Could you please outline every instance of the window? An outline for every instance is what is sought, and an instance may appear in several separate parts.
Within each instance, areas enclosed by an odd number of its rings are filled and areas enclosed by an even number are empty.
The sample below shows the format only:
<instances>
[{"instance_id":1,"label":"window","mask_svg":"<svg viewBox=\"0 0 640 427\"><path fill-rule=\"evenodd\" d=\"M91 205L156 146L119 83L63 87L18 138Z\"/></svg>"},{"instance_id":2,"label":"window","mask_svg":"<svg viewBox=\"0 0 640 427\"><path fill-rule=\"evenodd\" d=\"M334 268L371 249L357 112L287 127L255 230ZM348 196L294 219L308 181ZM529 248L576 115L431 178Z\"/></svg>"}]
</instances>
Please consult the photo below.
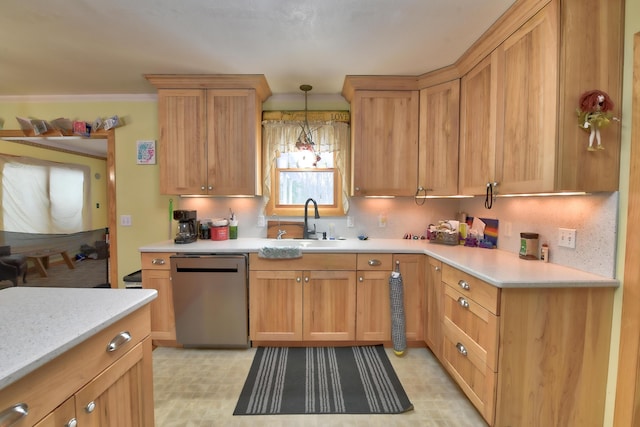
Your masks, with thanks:
<instances>
[{"instance_id":1,"label":"window","mask_svg":"<svg viewBox=\"0 0 640 427\"><path fill-rule=\"evenodd\" d=\"M91 224L89 206L85 201L89 200L89 168L84 166L58 163L24 157L16 157L0 155L0 176L2 192L2 231L48 234L67 234L88 230Z\"/></svg>"},{"instance_id":2,"label":"window","mask_svg":"<svg viewBox=\"0 0 640 427\"><path fill-rule=\"evenodd\" d=\"M318 204L321 216L344 216L348 209L348 200L345 181L347 164L349 159L349 112L323 112L313 111L308 113L310 118L309 123L314 144L300 144L301 124L304 119L304 112L285 113L277 112L265 112L263 124L264 161L264 194L267 198L266 215L276 214L282 216L302 216L305 201L312 197Z\"/></svg>"}]
</instances>

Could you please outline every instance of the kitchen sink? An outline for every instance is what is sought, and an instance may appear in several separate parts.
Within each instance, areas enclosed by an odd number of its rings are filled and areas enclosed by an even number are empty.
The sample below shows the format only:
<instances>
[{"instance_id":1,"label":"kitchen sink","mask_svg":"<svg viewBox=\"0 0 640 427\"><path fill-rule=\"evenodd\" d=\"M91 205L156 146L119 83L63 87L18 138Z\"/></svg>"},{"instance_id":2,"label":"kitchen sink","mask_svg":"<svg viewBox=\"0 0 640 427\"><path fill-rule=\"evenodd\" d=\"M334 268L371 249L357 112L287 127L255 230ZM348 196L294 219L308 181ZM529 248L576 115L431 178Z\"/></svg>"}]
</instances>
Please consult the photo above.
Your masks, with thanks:
<instances>
[{"instance_id":1,"label":"kitchen sink","mask_svg":"<svg viewBox=\"0 0 640 427\"><path fill-rule=\"evenodd\" d=\"M326 248L339 247L344 246L347 240L326 240L304 239L267 239L268 241L267 246L276 247L290 247L311 248Z\"/></svg>"}]
</instances>

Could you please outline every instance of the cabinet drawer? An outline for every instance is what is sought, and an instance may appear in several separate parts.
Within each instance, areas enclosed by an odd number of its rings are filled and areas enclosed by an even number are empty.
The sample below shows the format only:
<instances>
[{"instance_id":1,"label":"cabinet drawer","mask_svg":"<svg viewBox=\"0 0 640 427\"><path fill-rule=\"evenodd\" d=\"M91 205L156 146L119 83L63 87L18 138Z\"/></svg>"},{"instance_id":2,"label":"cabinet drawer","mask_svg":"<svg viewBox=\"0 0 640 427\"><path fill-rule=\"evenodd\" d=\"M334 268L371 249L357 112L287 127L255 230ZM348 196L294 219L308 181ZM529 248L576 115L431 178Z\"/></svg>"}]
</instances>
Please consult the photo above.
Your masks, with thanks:
<instances>
[{"instance_id":1,"label":"cabinet drawer","mask_svg":"<svg viewBox=\"0 0 640 427\"><path fill-rule=\"evenodd\" d=\"M463 391L489 424L493 423L497 374L487 366L477 357L467 349L467 353L463 354L462 344L455 335L455 328L445 327L443 345L443 359L445 367Z\"/></svg>"},{"instance_id":2,"label":"cabinet drawer","mask_svg":"<svg viewBox=\"0 0 640 427\"><path fill-rule=\"evenodd\" d=\"M393 254L389 253L372 253L368 254L357 254L357 270L376 270L391 271L393 267L392 264Z\"/></svg>"},{"instance_id":3,"label":"cabinet drawer","mask_svg":"<svg viewBox=\"0 0 640 427\"><path fill-rule=\"evenodd\" d=\"M150 325L149 304L111 325L14 383L0 390L0 411L22 402L28 404L29 412L16 426L31 426L51 412L102 371L112 364L149 335ZM115 351L108 352L107 347L111 340L123 331L128 331L131 336L131 340L118 346Z\"/></svg>"},{"instance_id":4,"label":"cabinet drawer","mask_svg":"<svg viewBox=\"0 0 640 427\"><path fill-rule=\"evenodd\" d=\"M450 327L453 325L459 329L470 341L464 343L467 348L471 350L476 349L482 353L486 365L497 372L498 319L496 316L473 300L466 297L455 289L448 285L444 285L444 305L443 309L444 315L444 322Z\"/></svg>"},{"instance_id":5,"label":"cabinet drawer","mask_svg":"<svg viewBox=\"0 0 640 427\"><path fill-rule=\"evenodd\" d=\"M466 297L474 300L495 315L499 315L499 299L500 289L485 282L473 276L448 265L443 263L442 270L442 281L454 288Z\"/></svg>"},{"instance_id":6,"label":"cabinet drawer","mask_svg":"<svg viewBox=\"0 0 640 427\"><path fill-rule=\"evenodd\" d=\"M291 259L270 259L260 258L257 253L250 253L249 266L250 270L276 271L289 270L356 270L356 254L350 253L305 253L301 258Z\"/></svg>"},{"instance_id":7,"label":"cabinet drawer","mask_svg":"<svg viewBox=\"0 0 640 427\"><path fill-rule=\"evenodd\" d=\"M152 269L159 270L170 270L170 256L174 254L171 253L141 253L141 266L142 270Z\"/></svg>"}]
</instances>

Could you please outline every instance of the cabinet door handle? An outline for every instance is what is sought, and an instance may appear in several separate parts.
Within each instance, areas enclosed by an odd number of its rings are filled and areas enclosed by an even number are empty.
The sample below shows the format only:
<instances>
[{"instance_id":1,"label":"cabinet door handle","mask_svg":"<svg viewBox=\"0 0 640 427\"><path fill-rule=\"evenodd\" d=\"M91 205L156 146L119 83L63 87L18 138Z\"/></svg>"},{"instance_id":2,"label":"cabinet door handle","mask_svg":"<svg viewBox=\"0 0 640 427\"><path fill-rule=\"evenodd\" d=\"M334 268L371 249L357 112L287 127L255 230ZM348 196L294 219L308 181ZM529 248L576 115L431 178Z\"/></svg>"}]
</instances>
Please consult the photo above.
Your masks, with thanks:
<instances>
[{"instance_id":1,"label":"cabinet door handle","mask_svg":"<svg viewBox=\"0 0 640 427\"><path fill-rule=\"evenodd\" d=\"M439 271L442 269L438 266L436 266L434 267L435 271Z\"/></svg>"},{"instance_id":2,"label":"cabinet door handle","mask_svg":"<svg viewBox=\"0 0 640 427\"><path fill-rule=\"evenodd\" d=\"M467 300L465 298L461 297L459 297L457 301L458 301L459 305L464 308L467 309L469 308L469 304Z\"/></svg>"},{"instance_id":3,"label":"cabinet door handle","mask_svg":"<svg viewBox=\"0 0 640 427\"><path fill-rule=\"evenodd\" d=\"M214 189L213 188L212 186L208 186L208 190L210 191Z\"/></svg>"},{"instance_id":4,"label":"cabinet door handle","mask_svg":"<svg viewBox=\"0 0 640 427\"><path fill-rule=\"evenodd\" d=\"M201 190L203 191L207 188L205 186L201 186Z\"/></svg>"},{"instance_id":5,"label":"cabinet door handle","mask_svg":"<svg viewBox=\"0 0 640 427\"><path fill-rule=\"evenodd\" d=\"M467 350L464 345L458 342L456 345L456 347L459 353L464 356L466 357L467 355Z\"/></svg>"},{"instance_id":6,"label":"cabinet door handle","mask_svg":"<svg viewBox=\"0 0 640 427\"><path fill-rule=\"evenodd\" d=\"M371 266L379 266L381 265L381 261L377 259L369 259L368 261L368 265Z\"/></svg>"},{"instance_id":7,"label":"cabinet door handle","mask_svg":"<svg viewBox=\"0 0 640 427\"><path fill-rule=\"evenodd\" d=\"M118 348L131 340L131 334L127 331L122 331L111 340L108 345L106 349L107 352L115 352Z\"/></svg>"},{"instance_id":8,"label":"cabinet door handle","mask_svg":"<svg viewBox=\"0 0 640 427\"><path fill-rule=\"evenodd\" d=\"M28 405L25 403L19 403L15 405L4 410L0 414L0 426L10 426L28 414Z\"/></svg>"},{"instance_id":9,"label":"cabinet door handle","mask_svg":"<svg viewBox=\"0 0 640 427\"><path fill-rule=\"evenodd\" d=\"M296 277L296 282L300 283L301 282L301 278L300 277Z\"/></svg>"},{"instance_id":10,"label":"cabinet door handle","mask_svg":"<svg viewBox=\"0 0 640 427\"><path fill-rule=\"evenodd\" d=\"M459 280L458 284L462 289L466 290L470 290L470 286L467 282L463 280Z\"/></svg>"},{"instance_id":11,"label":"cabinet door handle","mask_svg":"<svg viewBox=\"0 0 640 427\"><path fill-rule=\"evenodd\" d=\"M77 427L77 419L75 418L71 418L65 425L65 427Z\"/></svg>"},{"instance_id":12,"label":"cabinet door handle","mask_svg":"<svg viewBox=\"0 0 640 427\"><path fill-rule=\"evenodd\" d=\"M154 265L163 265L165 264L165 260L162 258L154 258L151 263Z\"/></svg>"},{"instance_id":13,"label":"cabinet door handle","mask_svg":"<svg viewBox=\"0 0 640 427\"><path fill-rule=\"evenodd\" d=\"M363 282L364 280L363 276L360 276L358 280L360 281L358 282Z\"/></svg>"},{"instance_id":14,"label":"cabinet door handle","mask_svg":"<svg viewBox=\"0 0 640 427\"><path fill-rule=\"evenodd\" d=\"M309 277L307 276L305 276L304 280L307 284L309 281Z\"/></svg>"},{"instance_id":15,"label":"cabinet door handle","mask_svg":"<svg viewBox=\"0 0 640 427\"><path fill-rule=\"evenodd\" d=\"M85 412L90 413L91 413L95 410L96 406L95 402L94 401L90 401L85 407Z\"/></svg>"}]
</instances>

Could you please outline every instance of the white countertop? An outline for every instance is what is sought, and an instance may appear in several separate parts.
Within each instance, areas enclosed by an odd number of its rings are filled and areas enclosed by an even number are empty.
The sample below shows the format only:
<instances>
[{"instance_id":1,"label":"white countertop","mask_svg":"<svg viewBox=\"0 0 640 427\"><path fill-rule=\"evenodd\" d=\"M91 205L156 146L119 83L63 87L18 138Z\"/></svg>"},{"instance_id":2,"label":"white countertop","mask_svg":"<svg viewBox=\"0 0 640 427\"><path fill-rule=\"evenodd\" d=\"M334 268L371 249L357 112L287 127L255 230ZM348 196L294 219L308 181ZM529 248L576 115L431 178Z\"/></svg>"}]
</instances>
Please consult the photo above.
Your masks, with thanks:
<instances>
[{"instance_id":1,"label":"white countertop","mask_svg":"<svg viewBox=\"0 0 640 427\"><path fill-rule=\"evenodd\" d=\"M311 242L309 247L302 248L303 253L336 253L347 252L370 253L423 253L477 277L497 287L506 288L547 287L616 287L620 285L618 280L597 275L571 268L541 261L520 259L517 254L499 250L435 244L425 240L385 239L370 239L366 240L348 239L343 240ZM218 241L202 240L187 244L176 244L171 240L148 245L139 248L140 252L219 253L245 253L258 252L259 248L276 245L299 245L301 241L291 240L280 240L261 238L241 238L239 239Z\"/></svg>"},{"instance_id":2,"label":"white countertop","mask_svg":"<svg viewBox=\"0 0 640 427\"><path fill-rule=\"evenodd\" d=\"M148 303L157 297L157 290L139 289L62 288L26 287L21 286L8 288L0 291L0 389L16 381L125 316Z\"/></svg>"}]
</instances>

